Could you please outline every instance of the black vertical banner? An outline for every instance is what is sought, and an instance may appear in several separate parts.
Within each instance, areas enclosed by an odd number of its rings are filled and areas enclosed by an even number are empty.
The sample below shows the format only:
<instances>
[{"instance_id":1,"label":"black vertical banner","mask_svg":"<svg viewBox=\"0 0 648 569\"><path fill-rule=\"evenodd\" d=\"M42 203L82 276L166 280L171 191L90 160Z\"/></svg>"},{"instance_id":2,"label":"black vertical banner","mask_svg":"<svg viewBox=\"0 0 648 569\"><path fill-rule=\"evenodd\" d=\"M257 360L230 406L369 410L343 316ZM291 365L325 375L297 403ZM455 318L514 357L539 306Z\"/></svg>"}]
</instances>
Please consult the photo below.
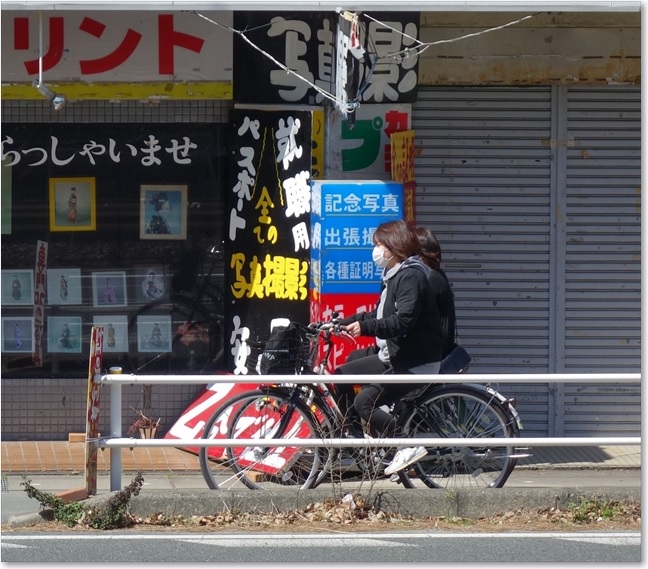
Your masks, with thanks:
<instances>
[{"instance_id":1,"label":"black vertical banner","mask_svg":"<svg viewBox=\"0 0 648 569\"><path fill-rule=\"evenodd\" d=\"M226 279L230 300L226 341L230 347L229 369L237 374L247 374L246 361L252 352L249 341L265 340L270 332L271 321L279 317L307 323L309 316L310 217L311 199L310 175L311 161L311 129L312 119L310 111L263 111L252 109L237 109L232 112L232 177L228 203L229 219Z\"/></svg>"}]
</instances>

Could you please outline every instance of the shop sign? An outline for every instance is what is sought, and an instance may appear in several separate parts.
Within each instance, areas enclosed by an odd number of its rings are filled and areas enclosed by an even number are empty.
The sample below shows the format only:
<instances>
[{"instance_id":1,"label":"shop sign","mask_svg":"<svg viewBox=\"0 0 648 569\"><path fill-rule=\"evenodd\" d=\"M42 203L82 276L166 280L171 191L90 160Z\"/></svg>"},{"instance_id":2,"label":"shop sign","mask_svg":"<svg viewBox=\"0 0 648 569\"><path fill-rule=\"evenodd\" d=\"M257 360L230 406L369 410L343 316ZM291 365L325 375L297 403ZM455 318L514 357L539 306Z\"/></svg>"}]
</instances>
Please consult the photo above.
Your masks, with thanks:
<instances>
[{"instance_id":1,"label":"shop sign","mask_svg":"<svg viewBox=\"0 0 648 569\"><path fill-rule=\"evenodd\" d=\"M127 18L121 10L42 12L42 74L48 83L66 81L97 82L208 81L232 83L232 32L190 12L157 13L153 11L130 11ZM1 22L1 74L3 83L30 82L39 77L39 11L3 11ZM232 12L204 12L207 17L226 26L232 26Z\"/></svg>"},{"instance_id":2,"label":"shop sign","mask_svg":"<svg viewBox=\"0 0 648 569\"><path fill-rule=\"evenodd\" d=\"M153 127L134 140L126 142L110 135L96 136L95 132L85 140L74 134L75 128L68 129L60 135L50 134L46 140L37 141L21 139L11 133L2 136L2 166L7 168L18 165L33 167L48 165L63 167L73 163L83 165L89 168L93 167L99 162L107 162L115 164L132 159L137 160L142 166L149 167L159 166L163 164L190 165L193 157L197 154L198 144L189 136L182 136L181 128L177 137L168 136L163 138L157 127ZM176 126L175 133L179 130Z\"/></svg>"},{"instance_id":3,"label":"shop sign","mask_svg":"<svg viewBox=\"0 0 648 569\"><path fill-rule=\"evenodd\" d=\"M372 259L373 234L378 225L389 220L402 218L402 185L394 182L370 181L313 181L312 254L311 287L320 293L354 293L379 292L382 269L377 268Z\"/></svg>"},{"instance_id":4,"label":"shop sign","mask_svg":"<svg viewBox=\"0 0 648 569\"><path fill-rule=\"evenodd\" d=\"M245 103L285 103L318 104L329 101L309 83L334 96L336 59L335 50L338 14L325 12L266 12L236 11L234 15L234 28L245 31L245 35L257 48L240 38L235 37L234 91L238 102ZM358 84L365 84L359 99L361 103L398 103L415 101L418 81L418 55L389 57L393 54L404 54L417 43L420 16L418 12L377 12L370 14L374 19L362 18L359 41L371 51L375 64L372 68L359 61ZM283 63L290 72L278 66L276 61ZM246 62L242 66L235 62Z\"/></svg>"},{"instance_id":5,"label":"shop sign","mask_svg":"<svg viewBox=\"0 0 648 569\"><path fill-rule=\"evenodd\" d=\"M408 131L411 127L411 104L392 104L390 105L362 105L356 110L353 128L339 113L330 113L328 117L327 130L328 136L327 159L327 179L368 180L391 180L391 135L397 132Z\"/></svg>"},{"instance_id":6,"label":"shop sign","mask_svg":"<svg viewBox=\"0 0 648 569\"><path fill-rule=\"evenodd\" d=\"M229 284L228 332L233 372L239 374L247 374L246 361L251 352L249 340L267 339L272 319L281 317L306 323L308 316L308 280L309 276L311 191L310 186L312 117L310 111L266 111L251 109L241 109L232 111L233 152L231 189L229 195L229 223L226 280Z\"/></svg>"}]
</instances>

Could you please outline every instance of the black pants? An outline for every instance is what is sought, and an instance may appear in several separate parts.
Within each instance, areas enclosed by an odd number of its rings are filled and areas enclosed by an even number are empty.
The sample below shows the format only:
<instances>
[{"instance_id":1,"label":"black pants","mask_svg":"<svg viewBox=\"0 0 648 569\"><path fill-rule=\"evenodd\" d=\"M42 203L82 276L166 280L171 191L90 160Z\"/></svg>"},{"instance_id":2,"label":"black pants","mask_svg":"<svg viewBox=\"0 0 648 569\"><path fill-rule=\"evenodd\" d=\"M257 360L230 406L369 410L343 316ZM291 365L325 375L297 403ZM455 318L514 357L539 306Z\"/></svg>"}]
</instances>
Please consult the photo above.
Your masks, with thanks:
<instances>
[{"instance_id":1,"label":"black pants","mask_svg":"<svg viewBox=\"0 0 648 569\"><path fill-rule=\"evenodd\" d=\"M371 437L390 437L397 438L403 435L397 427L393 416L381 409L381 405L388 405L397 400L409 392L417 389L420 385L416 383L389 383L385 384L373 383L368 385L364 385L360 392L354 398L349 384L338 384L339 392L342 398L347 400L346 405L352 399L354 408L357 414L368 423ZM335 374L366 375L382 375L391 368L380 360L377 354L368 355L363 357L353 357L353 351L346 363L340 366L335 370Z\"/></svg>"}]
</instances>

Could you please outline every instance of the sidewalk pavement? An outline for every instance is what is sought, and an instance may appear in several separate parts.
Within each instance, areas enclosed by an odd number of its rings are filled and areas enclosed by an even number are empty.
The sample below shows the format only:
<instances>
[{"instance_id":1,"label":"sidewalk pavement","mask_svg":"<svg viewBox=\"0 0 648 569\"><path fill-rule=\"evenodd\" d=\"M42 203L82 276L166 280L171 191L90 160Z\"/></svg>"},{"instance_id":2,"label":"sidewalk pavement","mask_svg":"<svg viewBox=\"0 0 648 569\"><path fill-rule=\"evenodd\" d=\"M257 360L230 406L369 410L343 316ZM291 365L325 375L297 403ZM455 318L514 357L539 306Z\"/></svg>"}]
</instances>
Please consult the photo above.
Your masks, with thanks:
<instances>
[{"instance_id":1,"label":"sidewalk pavement","mask_svg":"<svg viewBox=\"0 0 648 569\"><path fill-rule=\"evenodd\" d=\"M613 500L641 500L641 446L606 446L602 447L538 447L530 450L533 456L520 460L504 489L460 490L452 493L427 489L408 490L382 479L370 486L382 508L417 517L446 515L471 518L524 508L531 508L565 504L586 497ZM210 515L223 510L260 511L303 508L310 503L333 498L332 487L323 484L315 490L298 491L290 487L270 491L232 490L210 491L200 472L198 457L190 452L170 447L122 449L122 488L129 484L137 470L144 473L144 485L140 494L131 500L131 510L135 515L144 516L160 513L190 517L194 515ZM38 488L71 500L85 499L87 495L79 496L79 492L85 489L85 447L84 443L19 441L2 443L2 522L14 527L31 526L43 520L38 502L27 497L20 484L25 476ZM87 500L103 502L110 497L110 451L99 450L97 494ZM357 489L357 483L335 489L335 495ZM368 491L366 482L361 490Z\"/></svg>"},{"instance_id":2,"label":"sidewalk pavement","mask_svg":"<svg viewBox=\"0 0 648 569\"><path fill-rule=\"evenodd\" d=\"M1 474L64 474L84 472L85 466L85 445L81 442L55 441L1 441L2 455L0 466ZM641 468L641 447L637 445L626 446L556 447L536 447L530 450L532 456L519 461L516 468L545 469L598 469ZM136 447L132 449L122 449L122 468L124 472L134 472L139 470L146 472L199 473L200 469L197 455L181 449L170 447ZM98 450L98 472L110 472L110 450Z\"/></svg>"}]
</instances>

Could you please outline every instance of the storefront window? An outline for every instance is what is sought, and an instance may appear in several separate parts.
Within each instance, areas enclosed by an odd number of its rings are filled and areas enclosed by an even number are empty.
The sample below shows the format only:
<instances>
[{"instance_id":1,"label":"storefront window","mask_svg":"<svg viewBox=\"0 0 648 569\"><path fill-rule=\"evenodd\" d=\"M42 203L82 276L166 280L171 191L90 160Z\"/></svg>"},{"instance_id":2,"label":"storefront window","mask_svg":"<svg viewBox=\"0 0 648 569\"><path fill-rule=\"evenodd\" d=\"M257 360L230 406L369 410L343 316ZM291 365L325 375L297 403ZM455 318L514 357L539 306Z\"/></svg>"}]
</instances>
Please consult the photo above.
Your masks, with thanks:
<instances>
[{"instance_id":1,"label":"storefront window","mask_svg":"<svg viewBox=\"0 0 648 569\"><path fill-rule=\"evenodd\" d=\"M2 343L2 377L87 377L90 333L93 324L104 327L104 366L121 366L125 372L197 372L216 366L222 353L223 279L224 197L228 183L225 125L165 124L54 124L6 124L2 133ZM39 254L47 253L42 314L36 315ZM41 342L33 340L39 319L43 322Z\"/></svg>"}]
</instances>

